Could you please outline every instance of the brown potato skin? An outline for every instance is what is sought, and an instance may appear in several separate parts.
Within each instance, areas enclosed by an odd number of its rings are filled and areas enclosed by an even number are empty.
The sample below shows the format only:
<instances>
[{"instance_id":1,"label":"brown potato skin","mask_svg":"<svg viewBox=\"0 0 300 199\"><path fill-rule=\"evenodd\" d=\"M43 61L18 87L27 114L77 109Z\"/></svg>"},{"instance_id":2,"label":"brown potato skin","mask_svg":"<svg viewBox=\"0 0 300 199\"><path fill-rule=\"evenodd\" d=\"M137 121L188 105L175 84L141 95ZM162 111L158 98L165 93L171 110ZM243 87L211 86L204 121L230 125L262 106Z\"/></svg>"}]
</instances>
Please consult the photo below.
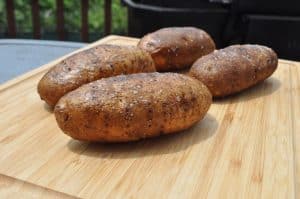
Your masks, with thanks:
<instances>
[{"instance_id":1,"label":"brown potato skin","mask_svg":"<svg viewBox=\"0 0 300 199\"><path fill-rule=\"evenodd\" d=\"M189 74L201 81L208 87L214 97L222 97L236 93L255 85L269 77L276 70L278 63L278 59L276 53L271 49L267 47L259 45L248 45L235 45L216 51L197 60L191 68Z\"/></svg>"},{"instance_id":2,"label":"brown potato skin","mask_svg":"<svg viewBox=\"0 0 300 199\"><path fill-rule=\"evenodd\" d=\"M102 78L114 76L122 74L129 74L143 72L155 72L155 65L150 55L147 53L134 46L101 45L92 48L75 54L67 58L56 65L45 74L38 84L38 92L41 98L46 101L46 103L53 107L61 97L67 93L77 88L82 85Z\"/></svg>"},{"instance_id":3,"label":"brown potato skin","mask_svg":"<svg viewBox=\"0 0 300 199\"><path fill-rule=\"evenodd\" d=\"M130 141L177 132L188 128L203 118L210 106L212 101L212 97L208 89L202 83L195 79L182 74L170 73L138 73L140 74L123 75L102 79L85 85L67 94L61 98L55 107L54 111L57 122L64 133L75 139L88 141L107 142L121 142Z\"/></svg>"},{"instance_id":4,"label":"brown potato skin","mask_svg":"<svg viewBox=\"0 0 300 199\"><path fill-rule=\"evenodd\" d=\"M149 34L143 37L138 44L138 47L150 53L155 63L157 71L170 71L187 68L189 67L199 58L214 51L215 47L215 44L209 34L202 30L192 27L173 27L171 28L164 28Z\"/></svg>"}]
</instances>

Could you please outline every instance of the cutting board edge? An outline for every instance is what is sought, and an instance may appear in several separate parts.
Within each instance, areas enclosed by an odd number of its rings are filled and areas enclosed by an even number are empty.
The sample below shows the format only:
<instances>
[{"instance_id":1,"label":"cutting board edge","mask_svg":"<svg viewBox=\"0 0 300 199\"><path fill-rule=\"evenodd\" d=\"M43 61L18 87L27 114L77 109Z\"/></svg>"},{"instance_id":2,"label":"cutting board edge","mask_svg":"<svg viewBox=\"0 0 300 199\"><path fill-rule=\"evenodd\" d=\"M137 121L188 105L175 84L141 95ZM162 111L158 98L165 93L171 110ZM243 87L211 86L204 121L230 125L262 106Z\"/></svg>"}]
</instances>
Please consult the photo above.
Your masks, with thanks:
<instances>
[{"instance_id":1,"label":"cutting board edge","mask_svg":"<svg viewBox=\"0 0 300 199\"><path fill-rule=\"evenodd\" d=\"M138 40L138 38L130 38L122 36L114 35L110 35L87 45L86 46L76 50L63 56L56 59L37 68L27 72L23 74L5 82L2 84L0 84L0 92L4 91L9 88L25 80L41 73L44 72L50 68L55 64L63 59L72 55L79 52L89 48L92 46L104 43L108 43L112 40L126 39L127 40Z\"/></svg>"}]
</instances>

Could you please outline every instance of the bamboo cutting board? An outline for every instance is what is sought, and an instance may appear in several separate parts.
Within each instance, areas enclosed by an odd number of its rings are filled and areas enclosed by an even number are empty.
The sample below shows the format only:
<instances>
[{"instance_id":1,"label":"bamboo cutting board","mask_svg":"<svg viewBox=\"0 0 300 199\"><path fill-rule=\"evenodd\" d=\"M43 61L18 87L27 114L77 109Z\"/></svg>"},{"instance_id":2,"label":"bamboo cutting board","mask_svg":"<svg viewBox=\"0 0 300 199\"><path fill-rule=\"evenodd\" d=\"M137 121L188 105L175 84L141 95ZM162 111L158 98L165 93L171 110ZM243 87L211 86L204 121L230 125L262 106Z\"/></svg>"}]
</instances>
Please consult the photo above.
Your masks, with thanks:
<instances>
[{"instance_id":1,"label":"bamboo cutting board","mask_svg":"<svg viewBox=\"0 0 300 199\"><path fill-rule=\"evenodd\" d=\"M300 63L281 60L278 68L271 78L253 88L232 97L214 102L205 118L194 127L182 133L126 144L92 144L75 141L63 134L56 124L55 119L52 113L39 98L36 89L37 83L42 76L57 60L0 86L0 198L7 198L33 197L42 198L207 198L295 198L299 197L300 175L300 147L296 145L300 140ZM136 44L137 39L115 36L110 36L87 47L102 43L127 44Z\"/></svg>"}]
</instances>

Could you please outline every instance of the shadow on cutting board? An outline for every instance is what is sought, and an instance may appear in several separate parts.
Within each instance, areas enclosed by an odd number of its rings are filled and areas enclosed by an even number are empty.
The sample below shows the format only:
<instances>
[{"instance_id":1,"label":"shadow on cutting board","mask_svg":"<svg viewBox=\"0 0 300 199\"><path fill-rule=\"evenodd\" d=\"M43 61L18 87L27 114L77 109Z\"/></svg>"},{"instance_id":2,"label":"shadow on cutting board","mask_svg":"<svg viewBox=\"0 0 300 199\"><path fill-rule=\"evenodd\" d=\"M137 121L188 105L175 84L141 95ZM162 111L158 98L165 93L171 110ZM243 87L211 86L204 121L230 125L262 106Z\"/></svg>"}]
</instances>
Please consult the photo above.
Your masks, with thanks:
<instances>
[{"instance_id":1,"label":"shadow on cutting board","mask_svg":"<svg viewBox=\"0 0 300 199\"><path fill-rule=\"evenodd\" d=\"M238 102L243 102L262 97L270 95L275 92L279 89L281 85L281 81L278 79L274 77L270 77L264 81L252 87L240 92L223 98L215 99L214 99L213 103L216 104L226 104Z\"/></svg>"},{"instance_id":2,"label":"shadow on cutting board","mask_svg":"<svg viewBox=\"0 0 300 199\"><path fill-rule=\"evenodd\" d=\"M49 106L48 104L44 103L44 108L47 112L52 113L53 113L54 108Z\"/></svg>"},{"instance_id":3,"label":"shadow on cutting board","mask_svg":"<svg viewBox=\"0 0 300 199\"><path fill-rule=\"evenodd\" d=\"M135 158L147 156L152 156L157 155L174 153L182 151L187 149L190 147L208 139L214 135L218 127L218 123L216 119L208 113L204 118L204 119L189 129L182 132L171 135L166 135L134 142L124 143L102 144L104 143L92 143L82 142L71 139L70 140L67 145L70 151L83 155L101 158L114 159L131 158Z\"/></svg>"}]
</instances>

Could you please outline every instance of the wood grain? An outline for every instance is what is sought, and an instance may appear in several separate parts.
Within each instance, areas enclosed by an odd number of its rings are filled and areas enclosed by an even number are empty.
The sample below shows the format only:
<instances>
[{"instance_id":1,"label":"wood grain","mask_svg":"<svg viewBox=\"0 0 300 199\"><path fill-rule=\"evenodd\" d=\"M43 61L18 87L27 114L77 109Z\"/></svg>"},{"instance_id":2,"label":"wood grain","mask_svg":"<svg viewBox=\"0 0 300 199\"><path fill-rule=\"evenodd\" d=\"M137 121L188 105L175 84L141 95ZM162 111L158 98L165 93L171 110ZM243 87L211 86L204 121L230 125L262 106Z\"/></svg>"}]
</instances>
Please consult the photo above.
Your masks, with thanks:
<instances>
[{"instance_id":1,"label":"wood grain","mask_svg":"<svg viewBox=\"0 0 300 199\"><path fill-rule=\"evenodd\" d=\"M0 128L0 194L6 196L5 194L15 192L41 195L64 194L60 197L101 198L255 198L296 198L299 194L300 149L297 145L300 141L299 131L300 125L300 87L300 63L280 60L278 69L273 76L262 83L244 92L222 100L215 101L206 117L194 127L178 134L124 144L93 144L75 141L63 134L56 124L55 119L52 113L39 98L36 89L37 83L41 77L57 60L50 63L0 86L0 109L1 113ZM87 47L102 43L126 44L135 45L138 40L124 37L110 36Z\"/></svg>"},{"instance_id":2,"label":"wood grain","mask_svg":"<svg viewBox=\"0 0 300 199\"><path fill-rule=\"evenodd\" d=\"M1 198L31 198L61 198L66 199L70 198L74 198L76 197L72 196L62 193L45 188L20 180L15 179L11 177L0 175L0 192Z\"/></svg>"}]
</instances>

